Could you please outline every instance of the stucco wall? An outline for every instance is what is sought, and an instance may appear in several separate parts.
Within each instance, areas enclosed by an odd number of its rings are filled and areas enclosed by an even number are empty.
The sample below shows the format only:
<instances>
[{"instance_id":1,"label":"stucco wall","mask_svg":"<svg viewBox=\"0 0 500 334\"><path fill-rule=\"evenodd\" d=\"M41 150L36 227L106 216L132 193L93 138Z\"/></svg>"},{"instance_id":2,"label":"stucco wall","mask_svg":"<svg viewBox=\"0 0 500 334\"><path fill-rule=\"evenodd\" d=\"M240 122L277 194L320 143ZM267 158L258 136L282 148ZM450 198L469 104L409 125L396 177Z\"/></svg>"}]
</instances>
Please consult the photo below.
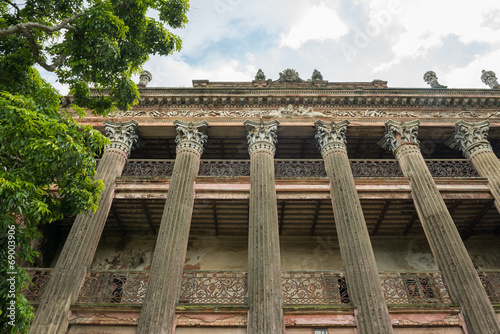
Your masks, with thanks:
<instances>
[{"instance_id":1,"label":"stucco wall","mask_svg":"<svg viewBox=\"0 0 500 334\"><path fill-rule=\"evenodd\" d=\"M192 237L189 242L185 265L185 270L248 270L247 237ZM342 261L338 244L336 238L326 237L283 237L281 241L281 256L282 270L323 270L342 271ZM115 269L146 270L150 269L156 238L143 235L131 235L121 238L103 235L92 265L92 270L108 270ZM422 271L438 269L434 260L427 242L424 238L374 237L372 243L379 271ZM494 270L500 268L500 238L472 238L466 242L467 249L476 267L480 270Z\"/></svg>"}]
</instances>

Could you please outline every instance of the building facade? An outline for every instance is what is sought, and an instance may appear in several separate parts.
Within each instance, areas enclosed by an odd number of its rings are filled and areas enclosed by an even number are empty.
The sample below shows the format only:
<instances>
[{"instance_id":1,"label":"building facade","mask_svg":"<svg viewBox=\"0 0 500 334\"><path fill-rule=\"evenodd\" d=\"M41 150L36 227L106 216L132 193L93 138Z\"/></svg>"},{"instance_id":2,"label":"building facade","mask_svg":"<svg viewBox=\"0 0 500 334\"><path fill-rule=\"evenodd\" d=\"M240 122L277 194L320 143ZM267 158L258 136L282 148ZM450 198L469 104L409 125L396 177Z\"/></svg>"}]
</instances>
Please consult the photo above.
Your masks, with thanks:
<instances>
[{"instance_id":1,"label":"building facade","mask_svg":"<svg viewBox=\"0 0 500 334\"><path fill-rule=\"evenodd\" d=\"M493 72L482 71L486 89L453 89L439 84L433 71L423 75L430 88L390 88L385 81L359 82L328 82L317 70L305 81L293 69L285 69L277 80L267 79L260 69L252 82L213 82L193 79L193 88L148 88L151 74L143 73L140 84L141 103L129 111L115 113L106 118L89 115L80 121L103 131L111 140L98 164L98 175L106 185L97 214L83 214L48 227L39 249L44 258L30 271L34 284L26 293L38 308L31 333L379 333L500 333L500 87ZM66 97L63 108L72 101Z\"/></svg>"}]
</instances>

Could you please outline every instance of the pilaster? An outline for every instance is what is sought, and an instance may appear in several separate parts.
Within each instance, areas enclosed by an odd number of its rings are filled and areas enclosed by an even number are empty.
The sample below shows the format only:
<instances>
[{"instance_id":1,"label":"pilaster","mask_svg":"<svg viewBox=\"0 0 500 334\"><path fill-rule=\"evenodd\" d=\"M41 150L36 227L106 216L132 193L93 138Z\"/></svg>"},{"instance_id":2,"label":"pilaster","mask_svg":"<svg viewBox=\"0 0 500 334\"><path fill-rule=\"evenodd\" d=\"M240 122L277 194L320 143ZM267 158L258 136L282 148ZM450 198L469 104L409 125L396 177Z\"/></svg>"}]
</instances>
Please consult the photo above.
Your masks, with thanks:
<instances>
[{"instance_id":1,"label":"pilaster","mask_svg":"<svg viewBox=\"0 0 500 334\"><path fill-rule=\"evenodd\" d=\"M417 138L419 121L405 122L395 122L391 120L386 123L386 134L379 143L384 148L391 150L399 162L404 175L409 178L412 195L418 215L436 261L442 273L451 297L454 302L459 304L467 326L469 334L491 334L500 332L500 327L494 311L490 303L476 271L453 221L421 154Z\"/></svg>"},{"instance_id":2,"label":"pilaster","mask_svg":"<svg viewBox=\"0 0 500 334\"><path fill-rule=\"evenodd\" d=\"M175 140L177 144L176 150L177 154L155 248L148 286L140 315L137 333L152 334L174 333L175 329L175 309L180 295L183 270L187 249L195 193L194 189L195 179L198 173L201 155L207 139L206 130L208 123L204 121L196 123L189 123L174 121L178 135Z\"/></svg>"},{"instance_id":3,"label":"pilaster","mask_svg":"<svg viewBox=\"0 0 500 334\"><path fill-rule=\"evenodd\" d=\"M277 141L277 121L263 122L246 121L244 124L246 129L250 156L250 180L251 184L249 210L249 258L248 281L248 301L249 305L248 324L248 333L257 334L267 334L284 333L284 328L282 285L278 219L274 173L274 163L275 145Z\"/></svg>"},{"instance_id":4,"label":"pilaster","mask_svg":"<svg viewBox=\"0 0 500 334\"><path fill-rule=\"evenodd\" d=\"M500 161L494 153L490 144L487 139L490 122L486 121L471 123L461 120L456 123L454 132L451 138L445 143L452 148L461 151L466 158L470 159L476 169L481 176L488 178L492 194L495 199L495 205L500 214Z\"/></svg>"},{"instance_id":5,"label":"pilaster","mask_svg":"<svg viewBox=\"0 0 500 334\"><path fill-rule=\"evenodd\" d=\"M374 255L361 205L355 186L354 179L347 154L345 134L349 121L327 123L322 121L315 121L316 129L315 139L323 157L327 174L330 180L330 189L335 221L346 278L349 295L358 312L356 317L358 332L367 334L380 333L393 333L391 322L381 285Z\"/></svg>"},{"instance_id":6,"label":"pilaster","mask_svg":"<svg viewBox=\"0 0 500 334\"><path fill-rule=\"evenodd\" d=\"M137 134L137 122L133 120L125 123L104 122L106 134L110 140L110 145L106 146L101 160L97 169L97 176L103 181L105 189L101 194L98 210L94 213L88 212L77 215L42 299L31 328L30 333L37 333L44 334L48 333L61 334L66 333L68 324L68 316L71 304L75 303L88 270L93 260L113 199L116 177L120 176L128 156L132 148L137 145L139 138Z\"/></svg>"}]
</instances>

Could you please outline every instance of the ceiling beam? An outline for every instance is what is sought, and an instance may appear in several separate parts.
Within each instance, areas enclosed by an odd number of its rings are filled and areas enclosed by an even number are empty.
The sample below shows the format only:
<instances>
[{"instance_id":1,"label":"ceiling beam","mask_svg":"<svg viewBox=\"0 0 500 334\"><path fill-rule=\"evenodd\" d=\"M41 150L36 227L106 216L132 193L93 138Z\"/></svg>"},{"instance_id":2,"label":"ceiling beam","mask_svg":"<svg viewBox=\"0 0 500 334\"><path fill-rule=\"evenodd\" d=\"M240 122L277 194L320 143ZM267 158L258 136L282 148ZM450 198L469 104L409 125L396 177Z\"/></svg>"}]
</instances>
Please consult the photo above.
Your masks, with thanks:
<instances>
[{"instance_id":1,"label":"ceiling beam","mask_svg":"<svg viewBox=\"0 0 500 334\"><path fill-rule=\"evenodd\" d=\"M415 222L418 218L418 214L415 211L410 220L406 226L403 233L404 236L408 236L407 235Z\"/></svg>"},{"instance_id":2,"label":"ceiling beam","mask_svg":"<svg viewBox=\"0 0 500 334\"><path fill-rule=\"evenodd\" d=\"M315 213L314 214L312 226L311 231L311 236L314 236L315 231L319 215L321 205L322 201L320 200L319 199L316 203Z\"/></svg>"},{"instance_id":3,"label":"ceiling beam","mask_svg":"<svg viewBox=\"0 0 500 334\"><path fill-rule=\"evenodd\" d=\"M219 235L219 231L218 220L217 213L216 200L212 201L213 211L214 221L216 237L217 236Z\"/></svg>"},{"instance_id":4,"label":"ceiling beam","mask_svg":"<svg viewBox=\"0 0 500 334\"><path fill-rule=\"evenodd\" d=\"M384 205L377 221L374 227L372 232L372 236L375 236L377 233L383 220L390 205L390 201L385 201Z\"/></svg>"},{"instance_id":5,"label":"ceiling beam","mask_svg":"<svg viewBox=\"0 0 500 334\"><path fill-rule=\"evenodd\" d=\"M474 228L477 224L484 216L493 204L495 202L491 201L490 201L482 208L478 214L471 223L470 223L462 234L462 240L465 241L471 236L473 235L473 232Z\"/></svg>"},{"instance_id":6,"label":"ceiling beam","mask_svg":"<svg viewBox=\"0 0 500 334\"><path fill-rule=\"evenodd\" d=\"M285 201L282 201L281 204L280 208L279 221L279 235L282 235L283 226L284 222L284 217L285 205Z\"/></svg>"},{"instance_id":7,"label":"ceiling beam","mask_svg":"<svg viewBox=\"0 0 500 334\"><path fill-rule=\"evenodd\" d=\"M150 229L153 235L157 235L157 233L156 228L154 224L150 213L149 208L147 205L147 201L142 201L142 206L144 211L146 215L147 220L150 227Z\"/></svg>"}]
</instances>

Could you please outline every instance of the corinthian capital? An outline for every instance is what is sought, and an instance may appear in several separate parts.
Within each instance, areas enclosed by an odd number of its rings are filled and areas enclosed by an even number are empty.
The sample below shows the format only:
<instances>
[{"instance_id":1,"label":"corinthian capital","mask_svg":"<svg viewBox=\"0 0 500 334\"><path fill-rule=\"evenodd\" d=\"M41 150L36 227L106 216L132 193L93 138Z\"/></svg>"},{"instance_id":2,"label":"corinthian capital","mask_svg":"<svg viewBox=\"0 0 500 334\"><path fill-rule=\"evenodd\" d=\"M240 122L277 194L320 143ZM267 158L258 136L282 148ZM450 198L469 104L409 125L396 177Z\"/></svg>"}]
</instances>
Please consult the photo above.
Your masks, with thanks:
<instances>
[{"instance_id":1,"label":"corinthian capital","mask_svg":"<svg viewBox=\"0 0 500 334\"><path fill-rule=\"evenodd\" d=\"M265 148L271 151L274 156L274 154L276 149L275 145L277 142L277 129L279 122L275 120L266 122L260 121L261 122L247 120L243 123L247 132L246 136L250 154L256 149L261 148Z\"/></svg>"},{"instance_id":2,"label":"corinthian capital","mask_svg":"<svg viewBox=\"0 0 500 334\"><path fill-rule=\"evenodd\" d=\"M314 123L316 127L315 141L323 156L328 153L331 149L338 148L346 150L346 134L347 127L350 122L346 120L338 123L333 122L329 123L319 120Z\"/></svg>"},{"instance_id":3,"label":"corinthian capital","mask_svg":"<svg viewBox=\"0 0 500 334\"><path fill-rule=\"evenodd\" d=\"M106 120L104 123L106 136L110 139L110 144L105 146L108 148L117 148L123 150L128 157L132 149L142 146L142 142L138 136L137 127L138 123L134 119L123 123L119 123Z\"/></svg>"},{"instance_id":4,"label":"corinthian capital","mask_svg":"<svg viewBox=\"0 0 500 334\"><path fill-rule=\"evenodd\" d=\"M196 149L201 155L204 149L204 145L206 144L208 137L205 133L208 126L208 122L204 121L193 123L192 122L188 123L176 120L173 123L176 128L177 134L175 141L177 144L177 152L182 148L189 147Z\"/></svg>"},{"instance_id":5,"label":"corinthian capital","mask_svg":"<svg viewBox=\"0 0 500 334\"><path fill-rule=\"evenodd\" d=\"M412 143L419 146L419 141L417 140L419 121L415 120L406 122L397 122L390 120L385 123L385 135L378 143L382 148L390 150L394 153L397 148L401 145L407 143Z\"/></svg>"},{"instance_id":6,"label":"corinthian capital","mask_svg":"<svg viewBox=\"0 0 500 334\"><path fill-rule=\"evenodd\" d=\"M451 138L446 141L445 144L454 149L460 150L467 159L474 153L487 149L492 149L490 144L487 139L489 127L489 121L483 121L475 123L471 123L461 120L457 122L456 121L455 130Z\"/></svg>"}]
</instances>

